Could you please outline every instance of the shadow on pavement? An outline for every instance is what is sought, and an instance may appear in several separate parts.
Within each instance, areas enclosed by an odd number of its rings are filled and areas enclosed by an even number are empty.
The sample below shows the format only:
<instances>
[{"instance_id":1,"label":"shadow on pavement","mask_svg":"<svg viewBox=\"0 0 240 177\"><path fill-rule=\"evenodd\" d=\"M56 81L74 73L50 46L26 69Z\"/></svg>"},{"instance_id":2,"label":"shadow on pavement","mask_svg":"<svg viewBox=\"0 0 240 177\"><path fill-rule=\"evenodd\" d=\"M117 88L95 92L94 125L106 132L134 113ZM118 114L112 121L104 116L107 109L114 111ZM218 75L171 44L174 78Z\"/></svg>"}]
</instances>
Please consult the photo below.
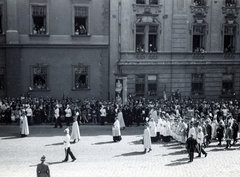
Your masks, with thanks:
<instances>
[{"instance_id":1,"label":"shadow on pavement","mask_svg":"<svg viewBox=\"0 0 240 177\"><path fill-rule=\"evenodd\" d=\"M50 165L53 165L63 163L62 161L59 161L55 162L46 162Z\"/></svg>"},{"instance_id":2,"label":"shadow on pavement","mask_svg":"<svg viewBox=\"0 0 240 177\"><path fill-rule=\"evenodd\" d=\"M100 142L92 144L93 145L98 145L107 144L118 143L113 141L108 141L106 142Z\"/></svg>"},{"instance_id":3,"label":"shadow on pavement","mask_svg":"<svg viewBox=\"0 0 240 177\"><path fill-rule=\"evenodd\" d=\"M223 148L219 148L211 149L210 151L216 152L221 151L228 151L237 150L239 148L235 148L233 147L226 149L225 147Z\"/></svg>"},{"instance_id":4,"label":"shadow on pavement","mask_svg":"<svg viewBox=\"0 0 240 177\"><path fill-rule=\"evenodd\" d=\"M185 149L183 150L174 152L167 154L170 155L178 155L187 154L187 150Z\"/></svg>"},{"instance_id":5,"label":"shadow on pavement","mask_svg":"<svg viewBox=\"0 0 240 177\"><path fill-rule=\"evenodd\" d=\"M136 145L143 144L143 139L139 139L141 140L137 140L129 142L128 144L132 145Z\"/></svg>"},{"instance_id":6,"label":"shadow on pavement","mask_svg":"<svg viewBox=\"0 0 240 177\"><path fill-rule=\"evenodd\" d=\"M25 138L20 136L22 135L13 135L9 137L0 138L3 140L7 140L14 139Z\"/></svg>"},{"instance_id":7,"label":"shadow on pavement","mask_svg":"<svg viewBox=\"0 0 240 177\"><path fill-rule=\"evenodd\" d=\"M120 155L115 156L115 157L126 156L131 156L142 155L147 154L143 151L138 152L140 151L138 151L134 151L136 152L124 153Z\"/></svg>"},{"instance_id":8,"label":"shadow on pavement","mask_svg":"<svg viewBox=\"0 0 240 177\"><path fill-rule=\"evenodd\" d=\"M63 145L63 142L60 142L58 143L48 144L44 146L52 146Z\"/></svg>"},{"instance_id":9,"label":"shadow on pavement","mask_svg":"<svg viewBox=\"0 0 240 177\"><path fill-rule=\"evenodd\" d=\"M188 160L189 162L189 158L181 158L183 159L178 159L174 161L172 161L173 163L167 164L164 166L175 166L187 164L189 163Z\"/></svg>"}]
</instances>

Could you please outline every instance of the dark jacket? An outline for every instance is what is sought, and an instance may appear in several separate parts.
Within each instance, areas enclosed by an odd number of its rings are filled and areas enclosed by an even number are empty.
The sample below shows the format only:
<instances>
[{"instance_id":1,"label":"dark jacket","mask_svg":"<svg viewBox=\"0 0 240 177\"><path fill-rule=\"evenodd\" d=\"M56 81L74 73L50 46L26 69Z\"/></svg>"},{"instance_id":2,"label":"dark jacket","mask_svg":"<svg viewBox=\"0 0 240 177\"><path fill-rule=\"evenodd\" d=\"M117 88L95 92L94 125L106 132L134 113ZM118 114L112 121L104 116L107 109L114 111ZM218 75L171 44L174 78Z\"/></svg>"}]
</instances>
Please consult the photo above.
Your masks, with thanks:
<instances>
[{"instance_id":1,"label":"dark jacket","mask_svg":"<svg viewBox=\"0 0 240 177\"><path fill-rule=\"evenodd\" d=\"M194 151L196 147L197 143L196 139L192 138L194 137L189 137L186 142L186 147L189 152L194 152Z\"/></svg>"}]
</instances>

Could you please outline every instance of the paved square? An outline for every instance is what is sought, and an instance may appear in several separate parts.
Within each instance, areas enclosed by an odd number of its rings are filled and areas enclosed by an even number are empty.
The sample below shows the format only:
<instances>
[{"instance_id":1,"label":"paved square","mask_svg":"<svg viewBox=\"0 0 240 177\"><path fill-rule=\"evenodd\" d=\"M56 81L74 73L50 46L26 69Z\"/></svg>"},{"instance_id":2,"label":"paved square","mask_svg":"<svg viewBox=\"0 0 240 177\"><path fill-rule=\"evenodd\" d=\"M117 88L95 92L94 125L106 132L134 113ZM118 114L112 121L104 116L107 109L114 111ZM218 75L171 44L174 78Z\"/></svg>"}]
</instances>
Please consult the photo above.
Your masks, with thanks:
<instances>
[{"instance_id":1,"label":"paved square","mask_svg":"<svg viewBox=\"0 0 240 177\"><path fill-rule=\"evenodd\" d=\"M184 176L199 176L210 177L219 176L223 177L227 176L232 177L239 176L240 172L240 142L234 147L228 150L224 150L225 141L221 147L217 146L217 142L210 143L210 147L205 149L208 153L208 157L195 158L193 163L188 163L188 156L185 148L174 141L169 143L159 142L152 145L152 151L148 153L144 154L141 142L143 130L143 126L137 127L129 127L121 131L122 135L122 141L117 143L113 142L111 134L111 125L100 126L100 125L80 125L81 141L75 144L71 144L71 149L77 159L75 162L71 162L71 158L68 163L62 163L65 154L62 142L64 137L63 128L54 129L52 125L38 125L30 126L30 135L25 138L21 138L19 134L19 125L0 125L0 140L1 138L0 155L1 160L0 167L0 176L5 177L32 177L36 176L36 166L39 162L42 155L46 155L46 162L50 164L51 177L130 177L149 176L153 177Z\"/></svg>"}]
</instances>

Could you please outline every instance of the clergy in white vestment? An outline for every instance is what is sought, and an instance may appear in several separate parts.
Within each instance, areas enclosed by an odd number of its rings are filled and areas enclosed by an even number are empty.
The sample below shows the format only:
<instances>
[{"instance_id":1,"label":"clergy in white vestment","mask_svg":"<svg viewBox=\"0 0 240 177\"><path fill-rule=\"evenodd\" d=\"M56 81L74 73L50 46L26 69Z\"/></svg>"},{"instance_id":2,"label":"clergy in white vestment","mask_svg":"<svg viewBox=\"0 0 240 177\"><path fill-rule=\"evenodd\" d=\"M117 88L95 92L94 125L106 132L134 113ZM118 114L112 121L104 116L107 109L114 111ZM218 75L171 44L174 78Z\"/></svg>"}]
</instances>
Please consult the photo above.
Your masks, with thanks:
<instances>
[{"instance_id":1,"label":"clergy in white vestment","mask_svg":"<svg viewBox=\"0 0 240 177\"><path fill-rule=\"evenodd\" d=\"M20 122L21 126L20 124L21 129L21 133L20 131L22 137L27 137L25 136L29 135L29 131L28 120L26 115L26 111L24 110L23 110L21 115L20 118Z\"/></svg>"},{"instance_id":2,"label":"clergy in white vestment","mask_svg":"<svg viewBox=\"0 0 240 177\"><path fill-rule=\"evenodd\" d=\"M74 112L73 121L72 128L71 139L75 141L72 142L75 143L79 141L81 137L80 134L79 126L77 121L78 115L79 117L79 112L75 111Z\"/></svg>"},{"instance_id":3,"label":"clergy in white vestment","mask_svg":"<svg viewBox=\"0 0 240 177\"><path fill-rule=\"evenodd\" d=\"M150 131L147 123L146 125L145 123L144 128L143 137L144 151L146 154L147 150L147 148L149 153L152 149L151 148L151 142Z\"/></svg>"},{"instance_id":4,"label":"clergy in white vestment","mask_svg":"<svg viewBox=\"0 0 240 177\"><path fill-rule=\"evenodd\" d=\"M151 140L152 142L156 142L157 140L156 136L157 138L157 131L156 124L153 118L150 118L149 125L150 134Z\"/></svg>"},{"instance_id":5,"label":"clergy in white vestment","mask_svg":"<svg viewBox=\"0 0 240 177\"><path fill-rule=\"evenodd\" d=\"M171 140L171 132L169 119L167 116L166 119L163 123L163 141L168 142Z\"/></svg>"},{"instance_id":6,"label":"clergy in white vestment","mask_svg":"<svg viewBox=\"0 0 240 177\"><path fill-rule=\"evenodd\" d=\"M121 129L125 129L125 122L123 116L122 110L121 107L118 111L118 114L117 115L120 126Z\"/></svg>"},{"instance_id":7,"label":"clergy in white vestment","mask_svg":"<svg viewBox=\"0 0 240 177\"><path fill-rule=\"evenodd\" d=\"M122 138L121 137L120 124L118 118L119 117L115 117L115 121L112 127L112 132L113 140L114 142L118 142L121 141Z\"/></svg>"},{"instance_id":8,"label":"clergy in white vestment","mask_svg":"<svg viewBox=\"0 0 240 177\"><path fill-rule=\"evenodd\" d=\"M151 118L153 118L153 119L156 125L158 121L158 117L156 108L154 107L152 111Z\"/></svg>"},{"instance_id":9,"label":"clergy in white vestment","mask_svg":"<svg viewBox=\"0 0 240 177\"><path fill-rule=\"evenodd\" d=\"M156 127L157 131L157 139L160 140L161 139L161 135L162 123L162 119L160 116L158 119L157 125L157 129Z\"/></svg>"}]
</instances>

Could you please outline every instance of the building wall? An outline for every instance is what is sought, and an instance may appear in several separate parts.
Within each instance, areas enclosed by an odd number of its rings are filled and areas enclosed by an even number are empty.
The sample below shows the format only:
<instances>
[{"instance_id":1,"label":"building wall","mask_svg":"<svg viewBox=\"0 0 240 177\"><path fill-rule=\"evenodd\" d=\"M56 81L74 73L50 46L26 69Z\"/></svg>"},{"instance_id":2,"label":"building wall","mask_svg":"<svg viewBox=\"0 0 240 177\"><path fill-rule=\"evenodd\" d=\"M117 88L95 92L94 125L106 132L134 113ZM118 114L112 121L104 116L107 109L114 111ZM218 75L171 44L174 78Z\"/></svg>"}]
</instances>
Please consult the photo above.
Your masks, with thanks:
<instances>
[{"instance_id":1,"label":"building wall","mask_svg":"<svg viewBox=\"0 0 240 177\"><path fill-rule=\"evenodd\" d=\"M32 95L58 98L62 98L63 95L73 98L81 98L94 97L108 99L109 95L109 0L72 0L68 1L62 0L25 0L21 1L13 0L8 1L4 1L4 5L7 19L5 23L6 33L2 40L4 45L2 48L4 57L1 58L1 65L6 65L6 83L7 87L4 91L0 91L0 94L10 97L16 97L28 93ZM47 34L43 35L33 35L32 30L31 4L38 5L46 5L47 9L46 21L47 25ZM88 7L88 25L89 29L87 35L74 35L74 6L84 6ZM89 89L73 90L73 65L82 64L90 66L89 79ZM47 78L48 86L48 90L32 90L32 76L31 67L39 64L48 66ZM7 38L4 44L4 37Z\"/></svg>"},{"instance_id":2,"label":"building wall","mask_svg":"<svg viewBox=\"0 0 240 177\"><path fill-rule=\"evenodd\" d=\"M137 5L135 0L131 1L124 0L120 0L119 7L121 11L121 38L119 51L121 55L118 63L119 71L128 75L128 93L135 94L135 76L138 74L155 74L158 76L157 81L157 97L161 98L165 83L167 95L178 89L182 92L182 96L191 97L192 74L199 72L204 75L204 96L201 98L214 99L222 98L221 92L222 90L222 77L224 73L230 73L234 74L234 88L236 95L229 98L240 98L240 72L239 68L240 64L239 50L240 42L240 37L238 32L236 35L236 44L234 57L226 58L223 49L223 37L222 24L226 22L226 13L223 12L223 7L224 1L206 1L207 5L204 9L204 19L207 24L207 30L205 44L205 52L200 57L196 57L192 51L192 42L193 40L191 26L194 21L195 14L192 10L197 6L193 6L193 0L159 0L157 6ZM137 17L142 15L151 18L154 14L161 27L157 34L158 49L156 53L150 53L138 54L135 50L135 39L134 24L137 20ZM148 10L150 6L150 15L144 15L144 9ZM235 20L238 25L240 22L240 18L237 13ZM238 8L240 5L240 1L238 1Z\"/></svg>"}]
</instances>

